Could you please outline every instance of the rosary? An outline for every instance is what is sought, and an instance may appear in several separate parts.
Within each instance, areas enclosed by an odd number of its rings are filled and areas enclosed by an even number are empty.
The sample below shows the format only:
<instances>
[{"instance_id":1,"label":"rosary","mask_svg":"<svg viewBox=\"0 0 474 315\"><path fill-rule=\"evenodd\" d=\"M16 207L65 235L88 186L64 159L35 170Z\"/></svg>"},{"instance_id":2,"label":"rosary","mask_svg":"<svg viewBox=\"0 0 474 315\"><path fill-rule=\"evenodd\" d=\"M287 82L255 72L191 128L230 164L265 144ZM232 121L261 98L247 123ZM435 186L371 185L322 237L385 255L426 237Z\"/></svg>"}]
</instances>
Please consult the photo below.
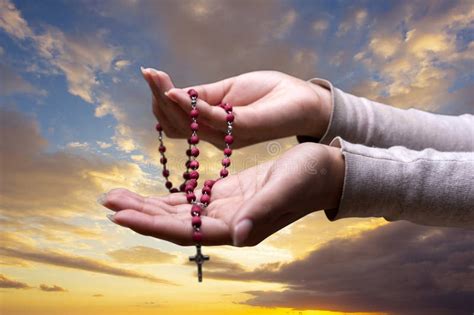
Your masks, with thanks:
<instances>
[{"instance_id":1,"label":"rosary","mask_svg":"<svg viewBox=\"0 0 474 315\"><path fill-rule=\"evenodd\" d=\"M189 148L185 151L188 158L185 164L186 170L183 174L184 181L178 188L174 188L172 183L169 179L170 173L166 167L167 159L165 155L166 149L163 143L163 130L159 122L156 126L159 136L159 150L161 157L160 162L163 167L162 175L166 178L165 186L170 193L185 192L188 203L192 205L190 213L192 217L191 221L193 232L190 236L194 242L196 247L196 254L188 259L195 262L197 266L198 281L202 283L202 266L204 262L210 259L210 257L201 253L201 245L203 237L201 215L210 204L212 187L217 180L227 177L229 173L227 169L230 165L230 158L232 151L230 146L233 142L232 129L234 118L232 111L232 105L225 103L218 105L226 111L227 131L224 140L225 144L224 155L222 162L223 167L220 172L220 177L216 180L206 180L202 189L202 193L199 203L196 199L194 191L198 184L199 172L198 173L199 163L196 158L199 156L199 150L196 145L200 142L197 133L199 126L197 120L199 113L197 106L198 92L190 88L187 92L191 100L190 123L191 135L188 139Z\"/></svg>"}]
</instances>

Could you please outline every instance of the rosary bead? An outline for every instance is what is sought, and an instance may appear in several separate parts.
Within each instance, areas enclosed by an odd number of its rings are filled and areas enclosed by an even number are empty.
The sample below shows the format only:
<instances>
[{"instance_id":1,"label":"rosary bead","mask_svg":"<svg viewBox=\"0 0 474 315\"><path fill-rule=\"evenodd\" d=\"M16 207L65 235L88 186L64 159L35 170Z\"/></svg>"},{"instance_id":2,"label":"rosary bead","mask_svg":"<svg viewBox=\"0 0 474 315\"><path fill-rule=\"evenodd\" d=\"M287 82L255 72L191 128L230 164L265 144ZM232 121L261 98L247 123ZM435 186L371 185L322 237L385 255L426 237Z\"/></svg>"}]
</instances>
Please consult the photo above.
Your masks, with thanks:
<instances>
[{"instance_id":1,"label":"rosary bead","mask_svg":"<svg viewBox=\"0 0 474 315\"><path fill-rule=\"evenodd\" d=\"M190 126L191 130L194 131L198 131L199 126L198 123L194 122L192 122Z\"/></svg>"},{"instance_id":2,"label":"rosary bead","mask_svg":"<svg viewBox=\"0 0 474 315\"><path fill-rule=\"evenodd\" d=\"M225 109L225 107L226 103L223 103L219 104L219 108L220 107L224 109Z\"/></svg>"},{"instance_id":3,"label":"rosary bead","mask_svg":"<svg viewBox=\"0 0 474 315\"><path fill-rule=\"evenodd\" d=\"M186 168L190 168L190 164L191 160L187 160L185 163Z\"/></svg>"},{"instance_id":4,"label":"rosary bead","mask_svg":"<svg viewBox=\"0 0 474 315\"><path fill-rule=\"evenodd\" d=\"M208 204L210 201L210 196L206 194L203 194L200 199L201 202L205 204Z\"/></svg>"},{"instance_id":5,"label":"rosary bead","mask_svg":"<svg viewBox=\"0 0 474 315\"><path fill-rule=\"evenodd\" d=\"M168 181L165 183L166 188L171 189L172 187L172 182Z\"/></svg>"},{"instance_id":6,"label":"rosary bead","mask_svg":"<svg viewBox=\"0 0 474 315\"><path fill-rule=\"evenodd\" d=\"M196 188L192 185L188 184L186 184L185 188L185 192L194 192L194 188Z\"/></svg>"},{"instance_id":7,"label":"rosary bead","mask_svg":"<svg viewBox=\"0 0 474 315\"><path fill-rule=\"evenodd\" d=\"M201 243L202 241L202 233L197 231L194 231L193 234L192 239L193 237L193 241L197 243Z\"/></svg>"},{"instance_id":8,"label":"rosary bead","mask_svg":"<svg viewBox=\"0 0 474 315\"><path fill-rule=\"evenodd\" d=\"M191 150L192 149L187 149L186 152L186 154L188 157L192 155Z\"/></svg>"},{"instance_id":9,"label":"rosary bead","mask_svg":"<svg viewBox=\"0 0 474 315\"><path fill-rule=\"evenodd\" d=\"M224 139L225 141L225 143L229 144L229 145L233 143L233 136L231 135L226 135Z\"/></svg>"},{"instance_id":10,"label":"rosary bead","mask_svg":"<svg viewBox=\"0 0 474 315\"><path fill-rule=\"evenodd\" d=\"M155 131L161 132L163 130L161 125L158 123L157 122L155 129L157 130Z\"/></svg>"},{"instance_id":11,"label":"rosary bead","mask_svg":"<svg viewBox=\"0 0 474 315\"><path fill-rule=\"evenodd\" d=\"M197 187L197 180L195 179L190 179L185 183L193 186L193 188L195 188Z\"/></svg>"},{"instance_id":12,"label":"rosary bead","mask_svg":"<svg viewBox=\"0 0 474 315\"><path fill-rule=\"evenodd\" d=\"M188 139L188 143L191 144L195 144L199 143L199 137L197 135L193 135Z\"/></svg>"},{"instance_id":13,"label":"rosary bead","mask_svg":"<svg viewBox=\"0 0 474 315\"><path fill-rule=\"evenodd\" d=\"M184 172L183 175L183 179L187 180L190 179L190 175L189 172Z\"/></svg>"},{"instance_id":14,"label":"rosary bead","mask_svg":"<svg viewBox=\"0 0 474 315\"><path fill-rule=\"evenodd\" d=\"M227 156L231 156L232 154L232 149L228 148L225 148L224 150L224 154Z\"/></svg>"},{"instance_id":15,"label":"rosary bead","mask_svg":"<svg viewBox=\"0 0 474 315\"><path fill-rule=\"evenodd\" d=\"M200 152L198 148L196 147L192 147L191 150L191 156L196 157L198 157Z\"/></svg>"},{"instance_id":16,"label":"rosary bead","mask_svg":"<svg viewBox=\"0 0 474 315\"><path fill-rule=\"evenodd\" d=\"M228 112L232 111L233 109L232 105L231 105L227 103L224 105L224 109Z\"/></svg>"},{"instance_id":17,"label":"rosary bead","mask_svg":"<svg viewBox=\"0 0 474 315\"><path fill-rule=\"evenodd\" d=\"M176 193L180 191L176 188L172 188L170 191L170 193Z\"/></svg>"},{"instance_id":18,"label":"rosary bead","mask_svg":"<svg viewBox=\"0 0 474 315\"><path fill-rule=\"evenodd\" d=\"M204 183L205 188L206 186L210 188L212 188L215 183L215 181L213 180L206 180Z\"/></svg>"},{"instance_id":19,"label":"rosary bead","mask_svg":"<svg viewBox=\"0 0 474 315\"><path fill-rule=\"evenodd\" d=\"M222 161L222 165L226 167L230 166L231 162L229 158L224 158Z\"/></svg>"},{"instance_id":20,"label":"rosary bead","mask_svg":"<svg viewBox=\"0 0 474 315\"><path fill-rule=\"evenodd\" d=\"M195 212L201 214L202 210L202 209L199 205L195 204L193 204L191 210L191 212Z\"/></svg>"},{"instance_id":21,"label":"rosary bead","mask_svg":"<svg viewBox=\"0 0 474 315\"><path fill-rule=\"evenodd\" d=\"M199 109L195 108L191 110L190 113L190 117L193 118L197 118L199 115Z\"/></svg>"},{"instance_id":22,"label":"rosary bead","mask_svg":"<svg viewBox=\"0 0 474 315\"><path fill-rule=\"evenodd\" d=\"M202 193L204 194L211 195L211 188L208 186L204 186L202 189Z\"/></svg>"},{"instance_id":23,"label":"rosary bead","mask_svg":"<svg viewBox=\"0 0 474 315\"><path fill-rule=\"evenodd\" d=\"M191 162L190 160L189 167L194 170L199 168L199 162L196 160L192 160Z\"/></svg>"},{"instance_id":24,"label":"rosary bead","mask_svg":"<svg viewBox=\"0 0 474 315\"><path fill-rule=\"evenodd\" d=\"M194 193L192 191L191 193L187 193L186 195L187 201L191 203L192 202L196 200L196 197Z\"/></svg>"},{"instance_id":25,"label":"rosary bead","mask_svg":"<svg viewBox=\"0 0 474 315\"><path fill-rule=\"evenodd\" d=\"M235 117L234 116L233 114L227 114L226 119L227 122L233 122Z\"/></svg>"},{"instance_id":26,"label":"rosary bead","mask_svg":"<svg viewBox=\"0 0 474 315\"><path fill-rule=\"evenodd\" d=\"M190 97L196 97L197 99L198 95L198 94L196 90L194 89L189 89L187 92Z\"/></svg>"},{"instance_id":27,"label":"rosary bead","mask_svg":"<svg viewBox=\"0 0 474 315\"><path fill-rule=\"evenodd\" d=\"M192 219L192 225L196 227L200 227L202 223L200 216L193 216Z\"/></svg>"},{"instance_id":28,"label":"rosary bead","mask_svg":"<svg viewBox=\"0 0 474 315\"><path fill-rule=\"evenodd\" d=\"M166 147L164 145L160 145L159 150L160 153L162 153L166 152Z\"/></svg>"},{"instance_id":29,"label":"rosary bead","mask_svg":"<svg viewBox=\"0 0 474 315\"><path fill-rule=\"evenodd\" d=\"M160 160L161 165L162 164L166 164L167 162L167 158L166 157L162 157Z\"/></svg>"},{"instance_id":30,"label":"rosary bead","mask_svg":"<svg viewBox=\"0 0 474 315\"><path fill-rule=\"evenodd\" d=\"M189 177L192 179L196 179L196 181L199 177L199 173L196 171L192 171L189 173Z\"/></svg>"},{"instance_id":31,"label":"rosary bead","mask_svg":"<svg viewBox=\"0 0 474 315\"><path fill-rule=\"evenodd\" d=\"M180 185L179 190L179 191L184 192L185 190L185 184L184 183Z\"/></svg>"},{"instance_id":32,"label":"rosary bead","mask_svg":"<svg viewBox=\"0 0 474 315\"><path fill-rule=\"evenodd\" d=\"M220 172L220 176L223 177L227 177L228 175L228 170L224 168L224 170L223 168Z\"/></svg>"},{"instance_id":33,"label":"rosary bead","mask_svg":"<svg viewBox=\"0 0 474 315\"><path fill-rule=\"evenodd\" d=\"M165 177L169 177L170 173L169 174L169 170L165 169L162 171L162 175Z\"/></svg>"}]
</instances>

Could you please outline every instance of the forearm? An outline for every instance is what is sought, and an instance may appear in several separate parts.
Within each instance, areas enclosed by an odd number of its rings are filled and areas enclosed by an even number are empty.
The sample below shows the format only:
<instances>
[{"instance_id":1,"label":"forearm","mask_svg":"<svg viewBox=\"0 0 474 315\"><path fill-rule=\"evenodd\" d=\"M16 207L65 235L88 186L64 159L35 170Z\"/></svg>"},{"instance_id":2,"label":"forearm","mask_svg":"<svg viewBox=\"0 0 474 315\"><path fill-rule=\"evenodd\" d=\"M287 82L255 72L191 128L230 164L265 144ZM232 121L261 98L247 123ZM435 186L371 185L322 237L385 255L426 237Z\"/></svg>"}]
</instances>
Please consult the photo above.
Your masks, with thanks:
<instances>
[{"instance_id":1,"label":"forearm","mask_svg":"<svg viewBox=\"0 0 474 315\"><path fill-rule=\"evenodd\" d=\"M474 153L468 152L441 152L430 149L415 151L402 147L392 147L388 149L372 148L347 142L337 137L330 145L340 147L340 152L344 155L345 165L344 183L338 206L332 209L326 209L325 213L330 221L352 217L383 217L389 221L402 220L407 220L415 223L427 225L474 228Z\"/></svg>"},{"instance_id":2,"label":"forearm","mask_svg":"<svg viewBox=\"0 0 474 315\"><path fill-rule=\"evenodd\" d=\"M457 116L440 115L413 109L404 110L352 95L334 87L329 81L314 78L307 81L320 90L326 88L331 94L330 98L321 98L321 107L331 109L322 112L330 116L326 119L327 123L325 132L321 134L321 122L326 120L322 118L316 118L315 122L318 126L313 133L308 135L314 138L307 139L298 135L299 142L310 140L328 144L338 135L349 142L384 148L399 145L416 150L431 148L441 151L474 151L474 116L468 114Z\"/></svg>"}]
</instances>

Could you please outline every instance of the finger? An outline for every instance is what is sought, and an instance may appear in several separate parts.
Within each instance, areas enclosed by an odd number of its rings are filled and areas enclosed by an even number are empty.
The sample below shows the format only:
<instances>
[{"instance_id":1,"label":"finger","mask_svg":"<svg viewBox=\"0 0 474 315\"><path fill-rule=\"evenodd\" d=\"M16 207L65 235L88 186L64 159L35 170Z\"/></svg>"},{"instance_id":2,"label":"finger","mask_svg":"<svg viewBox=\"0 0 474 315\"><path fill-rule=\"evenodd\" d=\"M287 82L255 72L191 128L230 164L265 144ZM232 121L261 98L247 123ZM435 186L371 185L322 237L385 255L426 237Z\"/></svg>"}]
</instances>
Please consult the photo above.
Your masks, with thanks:
<instances>
[{"instance_id":1,"label":"finger","mask_svg":"<svg viewBox=\"0 0 474 315\"><path fill-rule=\"evenodd\" d=\"M232 220L231 224L233 244L236 246L244 246L253 244L252 240L261 240L262 232L265 228L272 225L278 218L278 202L273 198L266 197L272 193L268 191L268 186L266 186L257 193L245 203L241 209Z\"/></svg>"},{"instance_id":2,"label":"finger","mask_svg":"<svg viewBox=\"0 0 474 315\"><path fill-rule=\"evenodd\" d=\"M176 106L169 106L170 102L168 98L164 97L162 83L167 87L172 87L174 86L167 74L150 68L145 69L141 68L142 73L149 86L153 96L153 100L152 105L154 114L159 121L168 136L177 137L184 137L184 119L176 120L176 118L180 114L176 112ZM160 79L161 73L166 74L166 82L161 83L162 79ZM184 113L181 113L181 118L183 118ZM173 119L175 123L171 123Z\"/></svg>"},{"instance_id":3,"label":"finger","mask_svg":"<svg viewBox=\"0 0 474 315\"><path fill-rule=\"evenodd\" d=\"M187 216L188 220L183 220L177 217L170 215L165 215L151 216L147 214L133 210L126 209L117 213L111 218L114 222L122 226L127 227L143 235L151 236L172 242L179 245L186 246L195 244L192 239L193 229L191 223L191 216ZM203 216L201 228L206 231L203 235L202 245L217 245L230 244L231 239L228 226L221 221Z\"/></svg>"},{"instance_id":4,"label":"finger","mask_svg":"<svg viewBox=\"0 0 474 315\"><path fill-rule=\"evenodd\" d=\"M200 98L204 100L208 103L213 105L217 105L223 102L231 87L236 77L231 77L226 79L212 83L187 87L182 89L187 92L189 89L193 89L197 91Z\"/></svg>"},{"instance_id":5,"label":"finger","mask_svg":"<svg viewBox=\"0 0 474 315\"><path fill-rule=\"evenodd\" d=\"M222 131L226 131L227 127L226 117L227 115L225 110L218 106L213 106L208 103L202 98L198 97L196 105L199 110L199 119L216 129ZM189 96L187 93L187 90L177 88L173 88L166 92L166 96L176 103L183 111L187 113L191 111L192 107Z\"/></svg>"},{"instance_id":6,"label":"finger","mask_svg":"<svg viewBox=\"0 0 474 315\"><path fill-rule=\"evenodd\" d=\"M101 203L106 207L114 211L120 211L124 209L132 209L152 215L159 214L172 213L176 213L176 208L172 205L165 202L160 198L152 197L144 197L128 190L120 188L121 189L114 189L109 192L101 199Z\"/></svg>"}]
</instances>

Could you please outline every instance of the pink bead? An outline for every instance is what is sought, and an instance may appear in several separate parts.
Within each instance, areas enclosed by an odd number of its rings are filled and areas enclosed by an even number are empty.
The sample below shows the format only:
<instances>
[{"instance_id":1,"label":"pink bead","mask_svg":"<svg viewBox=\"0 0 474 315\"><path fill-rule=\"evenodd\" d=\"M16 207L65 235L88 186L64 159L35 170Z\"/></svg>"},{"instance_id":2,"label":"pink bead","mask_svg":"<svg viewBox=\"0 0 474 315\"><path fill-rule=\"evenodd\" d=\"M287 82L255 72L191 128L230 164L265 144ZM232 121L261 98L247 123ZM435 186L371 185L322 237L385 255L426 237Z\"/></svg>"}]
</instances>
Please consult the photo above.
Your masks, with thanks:
<instances>
[{"instance_id":1,"label":"pink bead","mask_svg":"<svg viewBox=\"0 0 474 315\"><path fill-rule=\"evenodd\" d=\"M197 131L199 127L198 123L194 122L192 122L190 126L191 130L193 131Z\"/></svg>"},{"instance_id":2,"label":"pink bead","mask_svg":"<svg viewBox=\"0 0 474 315\"><path fill-rule=\"evenodd\" d=\"M161 132L163 130L161 125L158 123L157 123L155 127L156 131Z\"/></svg>"},{"instance_id":3,"label":"pink bead","mask_svg":"<svg viewBox=\"0 0 474 315\"><path fill-rule=\"evenodd\" d=\"M200 199L201 202L207 204L210 202L210 196L205 194L203 194Z\"/></svg>"},{"instance_id":4,"label":"pink bead","mask_svg":"<svg viewBox=\"0 0 474 315\"><path fill-rule=\"evenodd\" d=\"M211 188L208 186L204 186L202 189L202 193L204 194L211 195Z\"/></svg>"},{"instance_id":5,"label":"pink bead","mask_svg":"<svg viewBox=\"0 0 474 315\"><path fill-rule=\"evenodd\" d=\"M199 143L199 137L196 135L191 136L188 140L188 143L191 144L195 144Z\"/></svg>"},{"instance_id":6,"label":"pink bead","mask_svg":"<svg viewBox=\"0 0 474 315\"><path fill-rule=\"evenodd\" d=\"M171 189L172 187L172 182L168 181L165 183L166 188Z\"/></svg>"},{"instance_id":7,"label":"pink bead","mask_svg":"<svg viewBox=\"0 0 474 315\"><path fill-rule=\"evenodd\" d=\"M186 154L188 157L192 155L191 150L192 149L187 149L186 152Z\"/></svg>"},{"instance_id":8,"label":"pink bead","mask_svg":"<svg viewBox=\"0 0 474 315\"><path fill-rule=\"evenodd\" d=\"M196 196L195 195L192 191L191 193L187 193L186 196L188 202L192 202L196 200Z\"/></svg>"},{"instance_id":9,"label":"pink bead","mask_svg":"<svg viewBox=\"0 0 474 315\"><path fill-rule=\"evenodd\" d=\"M197 91L193 89L189 89L187 92L190 97L198 97L198 93Z\"/></svg>"},{"instance_id":10,"label":"pink bead","mask_svg":"<svg viewBox=\"0 0 474 315\"><path fill-rule=\"evenodd\" d=\"M194 242L199 243L201 243L203 238L202 235L202 233L197 231L194 231L193 234L192 238Z\"/></svg>"},{"instance_id":11,"label":"pink bead","mask_svg":"<svg viewBox=\"0 0 474 315\"><path fill-rule=\"evenodd\" d=\"M224 170L223 168L220 172L220 176L223 177L227 177L228 175L228 170L224 168Z\"/></svg>"},{"instance_id":12,"label":"pink bead","mask_svg":"<svg viewBox=\"0 0 474 315\"><path fill-rule=\"evenodd\" d=\"M194 160L189 163L189 167L194 170L199 168L199 162L196 160Z\"/></svg>"},{"instance_id":13,"label":"pink bead","mask_svg":"<svg viewBox=\"0 0 474 315\"><path fill-rule=\"evenodd\" d=\"M201 214L202 210L202 208L198 205L194 204L191 209L191 213L195 212L196 213Z\"/></svg>"},{"instance_id":14,"label":"pink bead","mask_svg":"<svg viewBox=\"0 0 474 315\"><path fill-rule=\"evenodd\" d=\"M182 178L186 180L190 179L190 175L189 172L184 172L182 177L184 177Z\"/></svg>"},{"instance_id":15,"label":"pink bead","mask_svg":"<svg viewBox=\"0 0 474 315\"><path fill-rule=\"evenodd\" d=\"M162 175L165 177L169 177L170 173L169 174L169 170L165 169L162 171Z\"/></svg>"},{"instance_id":16,"label":"pink bead","mask_svg":"<svg viewBox=\"0 0 474 315\"><path fill-rule=\"evenodd\" d=\"M232 105L231 105L227 103L226 103L224 107L224 109L228 112L232 111L233 108Z\"/></svg>"},{"instance_id":17,"label":"pink bead","mask_svg":"<svg viewBox=\"0 0 474 315\"><path fill-rule=\"evenodd\" d=\"M197 180L195 179L191 179L189 180L188 180L186 184L194 186L193 187L193 188L197 187Z\"/></svg>"},{"instance_id":18,"label":"pink bead","mask_svg":"<svg viewBox=\"0 0 474 315\"><path fill-rule=\"evenodd\" d=\"M170 191L170 193L176 193L180 191L176 188L172 188Z\"/></svg>"},{"instance_id":19,"label":"pink bead","mask_svg":"<svg viewBox=\"0 0 474 315\"><path fill-rule=\"evenodd\" d=\"M186 184L185 188L185 192L194 192L194 187L192 185Z\"/></svg>"},{"instance_id":20,"label":"pink bead","mask_svg":"<svg viewBox=\"0 0 474 315\"><path fill-rule=\"evenodd\" d=\"M179 190L182 192L186 191L185 190L185 184L184 183L180 185Z\"/></svg>"},{"instance_id":21,"label":"pink bead","mask_svg":"<svg viewBox=\"0 0 474 315\"><path fill-rule=\"evenodd\" d=\"M197 118L199 115L199 109L195 108L196 109L192 109L190 112L190 117L195 118Z\"/></svg>"},{"instance_id":22,"label":"pink bead","mask_svg":"<svg viewBox=\"0 0 474 315\"><path fill-rule=\"evenodd\" d=\"M225 109L225 107L226 103L223 103L219 104L219 108L220 107L224 109Z\"/></svg>"},{"instance_id":23,"label":"pink bead","mask_svg":"<svg viewBox=\"0 0 474 315\"><path fill-rule=\"evenodd\" d=\"M228 158L224 158L222 161L222 165L226 167L228 167L231 163L230 159Z\"/></svg>"},{"instance_id":24,"label":"pink bead","mask_svg":"<svg viewBox=\"0 0 474 315\"><path fill-rule=\"evenodd\" d=\"M195 147L192 147L191 150L191 156L198 157L199 155L199 149Z\"/></svg>"},{"instance_id":25,"label":"pink bead","mask_svg":"<svg viewBox=\"0 0 474 315\"><path fill-rule=\"evenodd\" d=\"M199 173L196 171L192 171L189 173L189 177L192 179L196 179L196 181L199 177Z\"/></svg>"},{"instance_id":26,"label":"pink bead","mask_svg":"<svg viewBox=\"0 0 474 315\"><path fill-rule=\"evenodd\" d=\"M233 143L233 136L231 135L226 135L224 139L225 141L225 143L229 144L229 145Z\"/></svg>"},{"instance_id":27,"label":"pink bead","mask_svg":"<svg viewBox=\"0 0 474 315\"><path fill-rule=\"evenodd\" d=\"M207 180L204 182L204 186L206 186L210 188L212 188L215 183L215 181L213 180Z\"/></svg>"},{"instance_id":28,"label":"pink bead","mask_svg":"<svg viewBox=\"0 0 474 315\"><path fill-rule=\"evenodd\" d=\"M167 162L167 158L166 157L162 157L160 160L161 165L162 164L166 164Z\"/></svg>"},{"instance_id":29,"label":"pink bead","mask_svg":"<svg viewBox=\"0 0 474 315\"><path fill-rule=\"evenodd\" d=\"M159 150L160 153L162 153L166 152L166 147L162 145L160 145Z\"/></svg>"},{"instance_id":30,"label":"pink bead","mask_svg":"<svg viewBox=\"0 0 474 315\"><path fill-rule=\"evenodd\" d=\"M192 225L198 227L200 227L202 223L200 216L193 216L192 219Z\"/></svg>"},{"instance_id":31,"label":"pink bead","mask_svg":"<svg viewBox=\"0 0 474 315\"><path fill-rule=\"evenodd\" d=\"M230 148L225 148L223 152L224 152L225 155L230 156L232 155L232 149Z\"/></svg>"},{"instance_id":32,"label":"pink bead","mask_svg":"<svg viewBox=\"0 0 474 315\"><path fill-rule=\"evenodd\" d=\"M233 114L227 114L226 119L227 122L233 122L235 117L234 116Z\"/></svg>"}]
</instances>

